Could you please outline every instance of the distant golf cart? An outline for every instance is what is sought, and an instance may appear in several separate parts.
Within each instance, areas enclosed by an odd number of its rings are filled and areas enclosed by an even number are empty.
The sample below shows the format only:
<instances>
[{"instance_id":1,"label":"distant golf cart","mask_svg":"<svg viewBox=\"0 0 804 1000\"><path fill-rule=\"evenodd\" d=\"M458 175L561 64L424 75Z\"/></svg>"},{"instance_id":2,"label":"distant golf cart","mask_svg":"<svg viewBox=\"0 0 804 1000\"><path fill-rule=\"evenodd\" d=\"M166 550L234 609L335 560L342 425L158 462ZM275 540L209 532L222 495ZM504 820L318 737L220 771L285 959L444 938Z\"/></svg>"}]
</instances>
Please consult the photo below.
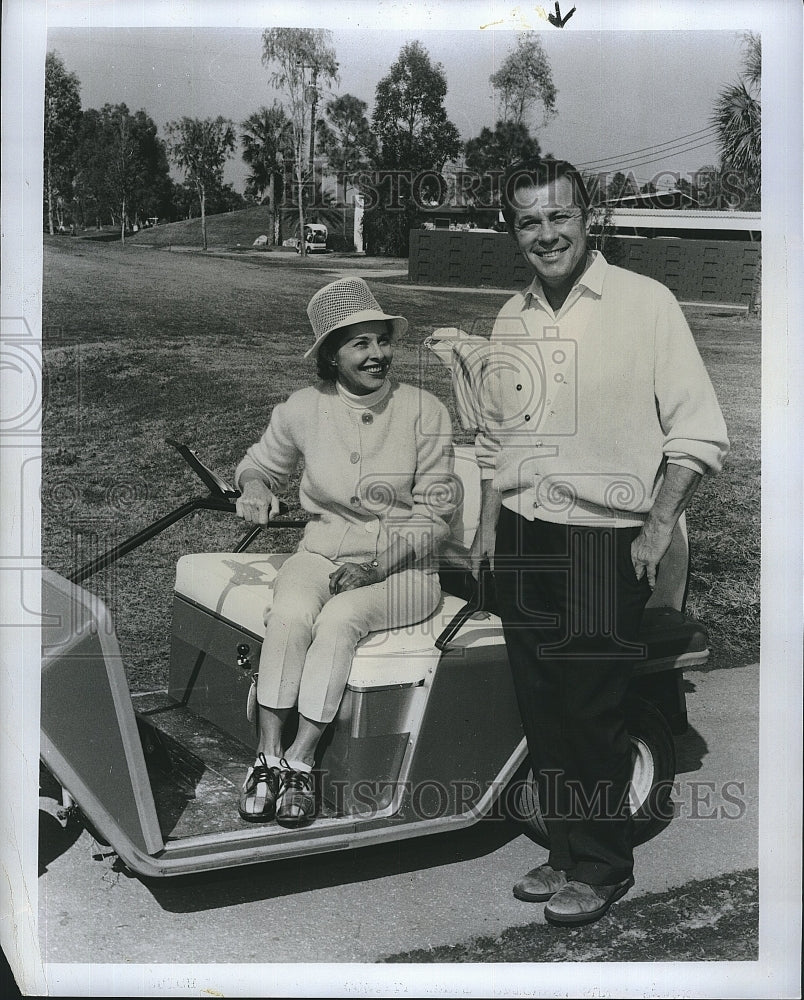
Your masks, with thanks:
<instances>
[{"instance_id":1,"label":"distant golf cart","mask_svg":"<svg viewBox=\"0 0 804 1000\"><path fill-rule=\"evenodd\" d=\"M304 234L305 252L309 254L314 253L326 253L330 251L327 246L328 230L325 225L316 223L307 223L304 227ZM293 237L289 240L285 241L284 245L296 247L297 254L301 252L300 240L299 237Z\"/></svg>"}]
</instances>

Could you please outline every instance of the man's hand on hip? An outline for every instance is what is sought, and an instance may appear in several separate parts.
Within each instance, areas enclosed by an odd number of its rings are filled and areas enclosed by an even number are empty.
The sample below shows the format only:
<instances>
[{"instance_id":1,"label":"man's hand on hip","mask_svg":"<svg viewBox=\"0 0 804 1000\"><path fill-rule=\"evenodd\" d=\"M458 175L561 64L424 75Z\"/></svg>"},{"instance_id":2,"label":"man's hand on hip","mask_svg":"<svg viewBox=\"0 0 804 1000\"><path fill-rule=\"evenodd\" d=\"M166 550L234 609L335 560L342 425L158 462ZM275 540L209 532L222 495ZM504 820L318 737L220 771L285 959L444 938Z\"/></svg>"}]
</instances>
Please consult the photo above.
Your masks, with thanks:
<instances>
[{"instance_id":1,"label":"man's hand on hip","mask_svg":"<svg viewBox=\"0 0 804 1000\"><path fill-rule=\"evenodd\" d=\"M673 527L657 526L648 521L632 544L631 549L631 556L637 580L641 580L646 573L651 589L656 587L657 572L659 564L669 548L673 532Z\"/></svg>"},{"instance_id":2,"label":"man's hand on hip","mask_svg":"<svg viewBox=\"0 0 804 1000\"><path fill-rule=\"evenodd\" d=\"M491 479L481 480L481 506L478 527L469 551L472 575L478 580L481 564L484 560L488 560L490 567L494 569L494 556L496 536L496 528L501 505L501 494L494 487Z\"/></svg>"},{"instance_id":3,"label":"man's hand on hip","mask_svg":"<svg viewBox=\"0 0 804 1000\"><path fill-rule=\"evenodd\" d=\"M632 544L631 551L632 560L638 581L646 573L651 588L655 588L658 565L668 550L676 523L697 489L702 477L701 473L676 463L668 461L663 482L659 490L650 513L639 535Z\"/></svg>"},{"instance_id":4,"label":"man's hand on hip","mask_svg":"<svg viewBox=\"0 0 804 1000\"><path fill-rule=\"evenodd\" d=\"M493 571L496 534L494 529L483 531L479 528L469 550L470 567L473 578L478 579L481 565L484 561L488 561L490 567Z\"/></svg>"}]
</instances>

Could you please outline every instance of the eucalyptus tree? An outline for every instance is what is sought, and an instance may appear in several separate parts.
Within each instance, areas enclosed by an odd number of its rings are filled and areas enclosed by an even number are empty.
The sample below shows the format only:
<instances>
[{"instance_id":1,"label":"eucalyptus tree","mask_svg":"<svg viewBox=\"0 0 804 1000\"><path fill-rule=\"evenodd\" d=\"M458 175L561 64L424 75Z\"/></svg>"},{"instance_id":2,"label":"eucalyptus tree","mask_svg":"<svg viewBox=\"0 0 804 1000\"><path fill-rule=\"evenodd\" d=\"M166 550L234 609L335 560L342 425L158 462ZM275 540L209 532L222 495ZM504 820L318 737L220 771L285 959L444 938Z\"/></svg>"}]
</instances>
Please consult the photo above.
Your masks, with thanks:
<instances>
[{"instance_id":1,"label":"eucalyptus tree","mask_svg":"<svg viewBox=\"0 0 804 1000\"><path fill-rule=\"evenodd\" d=\"M319 88L322 81L335 81L338 77L338 66L331 43L332 32L321 29L279 28L265 29L262 38L263 46L262 63L271 70L271 83L283 94L290 123L299 223L300 251L305 256L304 229L304 184L308 177L312 181Z\"/></svg>"},{"instance_id":2,"label":"eucalyptus tree","mask_svg":"<svg viewBox=\"0 0 804 1000\"><path fill-rule=\"evenodd\" d=\"M186 180L195 188L200 207L203 250L207 250L206 211L206 200L209 192L222 187L223 167L235 147L235 133L232 121L219 116L215 118L199 119L185 117L167 124L169 153L175 164L184 172Z\"/></svg>"}]
</instances>

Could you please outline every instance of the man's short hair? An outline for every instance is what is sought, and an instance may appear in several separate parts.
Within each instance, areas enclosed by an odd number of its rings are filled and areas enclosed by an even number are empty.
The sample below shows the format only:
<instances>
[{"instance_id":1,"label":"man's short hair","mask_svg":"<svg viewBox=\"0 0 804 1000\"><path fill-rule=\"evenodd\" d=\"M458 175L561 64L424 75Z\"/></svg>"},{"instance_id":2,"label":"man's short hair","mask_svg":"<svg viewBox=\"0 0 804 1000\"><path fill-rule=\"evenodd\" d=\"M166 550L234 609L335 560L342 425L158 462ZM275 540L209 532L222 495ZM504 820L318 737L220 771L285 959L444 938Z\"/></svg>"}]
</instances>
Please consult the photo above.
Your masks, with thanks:
<instances>
[{"instance_id":1,"label":"man's short hair","mask_svg":"<svg viewBox=\"0 0 804 1000\"><path fill-rule=\"evenodd\" d=\"M528 187L541 187L555 182L562 177L567 177L573 186L575 200L585 216L590 208L591 200L580 172L569 161L543 158L537 156L511 164L506 170L501 190L501 204L504 219L511 229L516 210L524 207L523 201L517 200L516 191Z\"/></svg>"}]
</instances>

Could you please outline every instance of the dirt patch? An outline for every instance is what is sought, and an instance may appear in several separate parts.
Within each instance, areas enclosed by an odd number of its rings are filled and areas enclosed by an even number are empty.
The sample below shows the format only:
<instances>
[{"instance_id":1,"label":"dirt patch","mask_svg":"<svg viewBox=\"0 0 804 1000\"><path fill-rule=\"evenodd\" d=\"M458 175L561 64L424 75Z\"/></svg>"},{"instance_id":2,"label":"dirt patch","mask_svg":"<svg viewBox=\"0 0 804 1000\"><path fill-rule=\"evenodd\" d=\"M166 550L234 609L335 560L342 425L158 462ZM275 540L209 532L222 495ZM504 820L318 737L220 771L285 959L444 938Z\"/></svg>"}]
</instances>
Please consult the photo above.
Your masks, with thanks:
<instances>
[{"instance_id":1,"label":"dirt patch","mask_svg":"<svg viewBox=\"0 0 804 1000\"><path fill-rule=\"evenodd\" d=\"M665 893L648 895L619 902L598 923L574 929L557 928L541 922L508 929L498 936L477 938L464 944L411 951L387 957L386 962L530 962L595 962L756 961L758 957L758 930L759 906L757 870L748 870L701 881L695 881Z\"/></svg>"}]
</instances>

